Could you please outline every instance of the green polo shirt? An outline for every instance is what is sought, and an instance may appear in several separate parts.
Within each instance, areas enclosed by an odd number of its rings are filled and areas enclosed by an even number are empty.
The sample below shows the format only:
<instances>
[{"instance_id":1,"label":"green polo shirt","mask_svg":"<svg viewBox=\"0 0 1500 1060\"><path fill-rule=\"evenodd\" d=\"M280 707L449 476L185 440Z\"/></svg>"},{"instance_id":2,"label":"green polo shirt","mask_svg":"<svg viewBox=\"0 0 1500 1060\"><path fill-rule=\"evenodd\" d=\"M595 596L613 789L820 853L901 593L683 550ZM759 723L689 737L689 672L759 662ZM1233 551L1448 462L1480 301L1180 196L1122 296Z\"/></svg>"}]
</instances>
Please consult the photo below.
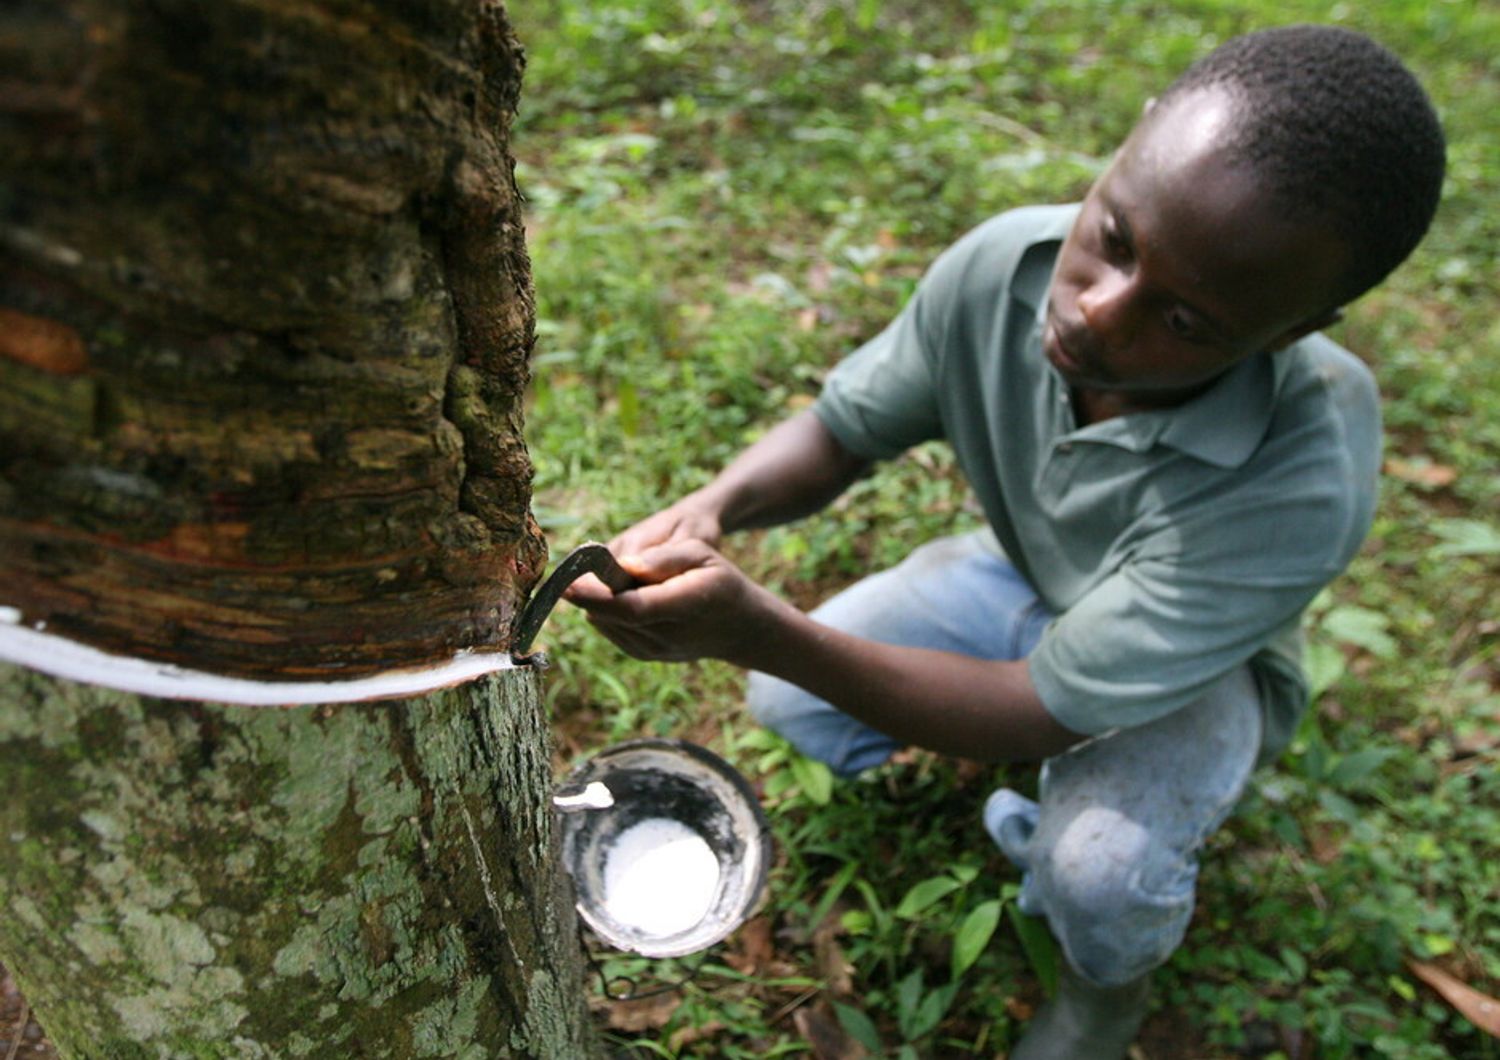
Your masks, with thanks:
<instances>
[{"instance_id":1,"label":"green polo shirt","mask_svg":"<svg viewBox=\"0 0 1500 1060\"><path fill-rule=\"evenodd\" d=\"M1279 352L1241 361L1204 393L1180 406L1077 426L1067 386L1040 350L1044 310L1053 264L1078 206L1027 207L997 216L970 233L937 260L897 319L833 370L814 408L821 421L853 453L873 459L889 458L924 440L946 438L980 502L1001 548L1056 615L1029 661L1031 678L1044 705L1064 726L1087 735L1139 724L1180 708L1246 660L1256 675L1265 712L1265 755L1286 745L1308 700L1301 667L1300 614L1318 591L1343 570L1367 534L1375 509L1381 449L1378 392L1369 370L1326 336L1311 335Z\"/></svg>"}]
</instances>

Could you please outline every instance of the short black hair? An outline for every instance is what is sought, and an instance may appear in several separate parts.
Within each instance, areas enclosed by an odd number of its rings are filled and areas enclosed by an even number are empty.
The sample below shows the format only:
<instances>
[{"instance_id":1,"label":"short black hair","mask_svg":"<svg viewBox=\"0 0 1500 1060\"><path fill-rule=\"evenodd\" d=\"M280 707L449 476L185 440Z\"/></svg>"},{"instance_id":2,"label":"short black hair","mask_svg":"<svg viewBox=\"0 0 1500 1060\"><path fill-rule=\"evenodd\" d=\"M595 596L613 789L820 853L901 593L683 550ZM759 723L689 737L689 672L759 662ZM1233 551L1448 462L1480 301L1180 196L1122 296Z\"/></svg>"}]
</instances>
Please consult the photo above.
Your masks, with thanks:
<instances>
[{"instance_id":1,"label":"short black hair","mask_svg":"<svg viewBox=\"0 0 1500 1060\"><path fill-rule=\"evenodd\" d=\"M1162 95L1160 104L1207 87L1226 87L1237 101L1236 125L1226 146L1270 181L1273 194L1295 215L1325 219L1348 250L1350 259L1334 305L1342 305L1379 283L1410 254L1427 230L1438 205L1445 167L1445 140L1438 117L1420 83L1395 55L1364 34L1333 26L1297 25L1263 30L1232 39L1189 67Z\"/></svg>"}]
</instances>

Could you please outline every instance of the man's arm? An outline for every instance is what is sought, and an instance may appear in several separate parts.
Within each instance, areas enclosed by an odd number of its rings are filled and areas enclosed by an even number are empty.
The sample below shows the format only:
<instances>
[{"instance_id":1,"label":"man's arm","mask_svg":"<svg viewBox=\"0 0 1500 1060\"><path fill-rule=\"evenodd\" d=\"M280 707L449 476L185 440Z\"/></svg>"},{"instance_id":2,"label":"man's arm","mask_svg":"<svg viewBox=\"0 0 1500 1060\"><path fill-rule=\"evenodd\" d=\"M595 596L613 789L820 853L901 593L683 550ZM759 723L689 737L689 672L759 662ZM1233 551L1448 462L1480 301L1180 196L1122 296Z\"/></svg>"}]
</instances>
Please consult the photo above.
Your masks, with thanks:
<instances>
[{"instance_id":1,"label":"man's arm","mask_svg":"<svg viewBox=\"0 0 1500 1060\"><path fill-rule=\"evenodd\" d=\"M985 760L1035 760L1053 755L1083 738L1054 721L1033 689L1026 661L988 661L952 653L885 645L848 635L819 623L753 582L712 548L700 541L681 541L653 548L623 560L632 574L648 584L615 597L602 587L584 589L575 601L588 610L595 626L622 649L639 658L678 661L709 656L780 677L826 700L852 716L897 739L943 753Z\"/></svg>"},{"instance_id":2,"label":"man's arm","mask_svg":"<svg viewBox=\"0 0 1500 1060\"><path fill-rule=\"evenodd\" d=\"M610 544L616 555L635 554L658 544L695 539L717 546L723 534L749 528L775 525L815 513L835 498L867 469L868 462L848 451L809 409L779 424L732 461L708 486L696 491L625 531Z\"/></svg>"}]
</instances>

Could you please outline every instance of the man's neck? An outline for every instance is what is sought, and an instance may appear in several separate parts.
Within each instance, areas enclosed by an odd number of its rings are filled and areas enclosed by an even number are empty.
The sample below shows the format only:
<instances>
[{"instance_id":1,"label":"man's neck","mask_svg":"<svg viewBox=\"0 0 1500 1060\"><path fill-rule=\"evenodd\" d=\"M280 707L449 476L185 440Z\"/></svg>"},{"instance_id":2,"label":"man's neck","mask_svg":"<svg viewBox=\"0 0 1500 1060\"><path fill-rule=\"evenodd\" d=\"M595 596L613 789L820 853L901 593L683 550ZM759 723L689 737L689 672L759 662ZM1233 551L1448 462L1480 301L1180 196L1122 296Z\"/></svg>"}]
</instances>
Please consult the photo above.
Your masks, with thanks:
<instances>
[{"instance_id":1,"label":"man's neck","mask_svg":"<svg viewBox=\"0 0 1500 1060\"><path fill-rule=\"evenodd\" d=\"M1071 391L1072 403L1076 419L1080 427L1132 413L1157 411L1178 406L1191 400L1211 388L1220 376L1202 383L1177 390L1145 393L1075 387Z\"/></svg>"}]
</instances>

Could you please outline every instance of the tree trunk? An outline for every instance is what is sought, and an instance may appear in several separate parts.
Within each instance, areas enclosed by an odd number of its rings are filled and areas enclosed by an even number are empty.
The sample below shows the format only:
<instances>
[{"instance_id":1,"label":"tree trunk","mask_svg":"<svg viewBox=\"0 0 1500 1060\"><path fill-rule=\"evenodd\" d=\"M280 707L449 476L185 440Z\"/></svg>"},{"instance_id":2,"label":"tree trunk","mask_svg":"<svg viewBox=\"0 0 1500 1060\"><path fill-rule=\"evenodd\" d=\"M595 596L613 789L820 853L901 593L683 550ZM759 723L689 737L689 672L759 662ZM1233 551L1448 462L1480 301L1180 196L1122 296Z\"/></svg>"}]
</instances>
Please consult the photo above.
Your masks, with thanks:
<instances>
[{"instance_id":1,"label":"tree trunk","mask_svg":"<svg viewBox=\"0 0 1500 1060\"><path fill-rule=\"evenodd\" d=\"M0 867L8 904L0 942L7 963L63 1056L92 1058L547 1057L569 1060L589 1056L575 922L554 851L545 724L533 670L513 670L418 699L295 708L234 707L153 699L64 682L18 667L0 665L0 767L9 795L0 805Z\"/></svg>"},{"instance_id":2,"label":"tree trunk","mask_svg":"<svg viewBox=\"0 0 1500 1060\"><path fill-rule=\"evenodd\" d=\"M519 609L546 560L530 507L530 466L520 431L534 321L528 264L507 142L524 62L498 0L21 0L0 7L0 767L10 782L2 811L0 951L66 1057L585 1056L589 1050L574 918L552 836L548 742L535 671L505 657ZM392 670L413 679L397 693L379 682Z\"/></svg>"},{"instance_id":3,"label":"tree trunk","mask_svg":"<svg viewBox=\"0 0 1500 1060\"><path fill-rule=\"evenodd\" d=\"M460 648L504 648L517 605L543 566L546 552L528 510L531 469L519 430L534 320L528 264L506 139L517 97L522 56L495 0L234 0L206 5L193 0L21 0L0 10L0 545L5 603L55 632L124 652L242 676L357 674L447 657Z\"/></svg>"}]
</instances>

